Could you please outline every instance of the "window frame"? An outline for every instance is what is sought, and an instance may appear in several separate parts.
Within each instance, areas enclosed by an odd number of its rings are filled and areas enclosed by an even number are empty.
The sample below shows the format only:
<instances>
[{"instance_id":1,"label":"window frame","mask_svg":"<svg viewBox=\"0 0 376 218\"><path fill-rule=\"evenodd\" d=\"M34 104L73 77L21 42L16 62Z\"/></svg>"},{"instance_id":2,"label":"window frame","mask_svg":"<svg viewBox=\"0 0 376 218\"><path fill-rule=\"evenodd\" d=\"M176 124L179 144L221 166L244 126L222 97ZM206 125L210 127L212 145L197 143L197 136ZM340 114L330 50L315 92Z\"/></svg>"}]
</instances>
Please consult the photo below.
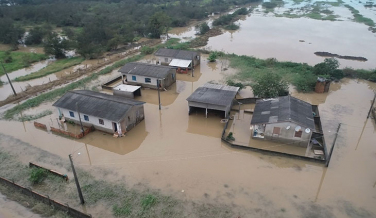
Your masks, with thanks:
<instances>
[{"instance_id":1,"label":"window frame","mask_svg":"<svg viewBox=\"0 0 376 218\"><path fill-rule=\"evenodd\" d=\"M151 83L151 78L145 78L145 83L146 83ZM149 81L150 82L148 82L148 81Z\"/></svg>"},{"instance_id":2,"label":"window frame","mask_svg":"<svg viewBox=\"0 0 376 218\"><path fill-rule=\"evenodd\" d=\"M89 116L88 115L84 115L84 119L85 121L89 121Z\"/></svg>"},{"instance_id":3,"label":"window frame","mask_svg":"<svg viewBox=\"0 0 376 218\"><path fill-rule=\"evenodd\" d=\"M281 131L281 127L273 127L273 135L280 135Z\"/></svg>"},{"instance_id":4,"label":"window frame","mask_svg":"<svg viewBox=\"0 0 376 218\"><path fill-rule=\"evenodd\" d=\"M295 131L294 133L294 137L297 138L302 138L302 135L303 131L301 130L299 131Z\"/></svg>"},{"instance_id":5,"label":"window frame","mask_svg":"<svg viewBox=\"0 0 376 218\"><path fill-rule=\"evenodd\" d=\"M73 111L69 111L70 117L73 117L74 119L75 116Z\"/></svg>"},{"instance_id":6,"label":"window frame","mask_svg":"<svg viewBox=\"0 0 376 218\"><path fill-rule=\"evenodd\" d=\"M137 81L137 77L134 75L132 75L132 79L131 77L132 81Z\"/></svg>"}]
</instances>

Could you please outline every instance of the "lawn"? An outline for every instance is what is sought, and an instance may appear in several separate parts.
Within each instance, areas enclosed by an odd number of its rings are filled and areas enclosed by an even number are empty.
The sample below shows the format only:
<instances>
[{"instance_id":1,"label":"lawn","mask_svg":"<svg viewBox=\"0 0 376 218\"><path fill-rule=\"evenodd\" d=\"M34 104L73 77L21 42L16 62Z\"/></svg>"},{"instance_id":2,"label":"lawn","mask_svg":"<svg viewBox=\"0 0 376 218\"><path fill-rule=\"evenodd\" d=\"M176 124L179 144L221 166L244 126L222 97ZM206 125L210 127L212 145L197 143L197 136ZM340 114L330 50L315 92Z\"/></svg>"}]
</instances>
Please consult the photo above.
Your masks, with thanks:
<instances>
[{"instance_id":1,"label":"lawn","mask_svg":"<svg viewBox=\"0 0 376 218\"><path fill-rule=\"evenodd\" d=\"M48 58L48 56L44 54L31 53L25 52L12 52L0 51L0 61L3 62L5 68L7 72L7 73L30 66L32 62L37 62ZM5 74L1 66L0 69L0 76Z\"/></svg>"},{"instance_id":2,"label":"lawn","mask_svg":"<svg viewBox=\"0 0 376 218\"><path fill-rule=\"evenodd\" d=\"M26 81L34 79L43 77L47 75L55 73L75 65L77 65L84 61L84 58L80 57L73 57L75 58L70 58L58 60L49 65L42 69L38 71L24 76L18 77L13 80L17 81Z\"/></svg>"}]
</instances>

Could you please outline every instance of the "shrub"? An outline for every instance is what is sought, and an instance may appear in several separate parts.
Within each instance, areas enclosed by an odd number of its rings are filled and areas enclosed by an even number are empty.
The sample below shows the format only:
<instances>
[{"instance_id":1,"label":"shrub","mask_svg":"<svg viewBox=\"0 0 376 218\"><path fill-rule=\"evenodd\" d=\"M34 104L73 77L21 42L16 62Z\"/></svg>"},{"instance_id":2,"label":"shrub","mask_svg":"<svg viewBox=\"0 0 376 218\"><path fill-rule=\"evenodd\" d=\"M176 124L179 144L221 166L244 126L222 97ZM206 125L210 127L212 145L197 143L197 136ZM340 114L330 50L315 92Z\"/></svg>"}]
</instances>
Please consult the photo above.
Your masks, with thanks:
<instances>
[{"instance_id":1,"label":"shrub","mask_svg":"<svg viewBox=\"0 0 376 218\"><path fill-rule=\"evenodd\" d=\"M152 54L154 52L154 48L147 46L142 46L141 51L141 53L145 55Z\"/></svg>"},{"instance_id":2,"label":"shrub","mask_svg":"<svg viewBox=\"0 0 376 218\"><path fill-rule=\"evenodd\" d=\"M247 8L241 8L239 9L234 12L234 14L239 15L247 15L248 13L248 12Z\"/></svg>"},{"instance_id":3,"label":"shrub","mask_svg":"<svg viewBox=\"0 0 376 218\"><path fill-rule=\"evenodd\" d=\"M210 30L210 28L207 22L205 22L201 24L197 26L196 27L197 32L198 30L198 34L202 35L206 33Z\"/></svg>"},{"instance_id":4,"label":"shrub","mask_svg":"<svg viewBox=\"0 0 376 218\"><path fill-rule=\"evenodd\" d=\"M230 30L236 30L240 28L240 26L234 23L231 23L231 24L224 27L225 29Z\"/></svg>"},{"instance_id":5,"label":"shrub","mask_svg":"<svg viewBox=\"0 0 376 218\"><path fill-rule=\"evenodd\" d=\"M227 80L227 85L241 88L239 90L243 89L245 87L242 83L238 82L236 83L232 80Z\"/></svg>"},{"instance_id":6,"label":"shrub","mask_svg":"<svg viewBox=\"0 0 376 218\"><path fill-rule=\"evenodd\" d=\"M278 6L278 4L274 2L264 2L262 5L262 7L269 9L273 9Z\"/></svg>"},{"instance_id":7,"label":"shrub","mask_svg":"<svg viewBox=\"0 0 376 218\"><path fill-rule=\"evenodd\" d=\"M293 79L292 83L296 88L299 92L309 92L313 91L317 80L317 78L314 74L313 76L311 73L306 75L300 74L302 75L296 75Z\"/></svg>"},{"instance_id":8,"label":"shrub","mask_svg":"<svg viewBox=\"0 0 376 218\"><path fill-rule=\"evenodd\" d=\"M45 170L41 168L39 168L33 167L31 170L31 175L30 173L29 181L34 184L38 184L42 182L47 176L48 175L46 170Z\"/></svg>"},{"instance_id":9,"label":"shrub","mask_svg":"<svg viewBox=\"0 0 376 218\"><path fill-rule=\"evenodd\" d=\"M217 58L217 52L212 52L210 53L208 58L209 62L215 62Z\"/></svg>"},{"instance_id":10,"label":"shrub","mask_svg":"<svg viewBox=\"0 0 376 218\"><path fill-rule=\"evenodd\" d=\"M145 210L150 209L151 207L157 203L157 199L154 195L148 194L148 195L142 198L141 201L141 205L144 211Z\"/></svg>"},{"instance_id":11,"label":"shrub","mask_svg":"<svg viewBox=\"0 0 376 218\"><path fill-rule=\"evenodd\" d=\"M232 132L229 132L228 137L227 135L226 140L233 141L235 141L235 137L234 139L233 134Z\"/></svg>"}]
</instances>

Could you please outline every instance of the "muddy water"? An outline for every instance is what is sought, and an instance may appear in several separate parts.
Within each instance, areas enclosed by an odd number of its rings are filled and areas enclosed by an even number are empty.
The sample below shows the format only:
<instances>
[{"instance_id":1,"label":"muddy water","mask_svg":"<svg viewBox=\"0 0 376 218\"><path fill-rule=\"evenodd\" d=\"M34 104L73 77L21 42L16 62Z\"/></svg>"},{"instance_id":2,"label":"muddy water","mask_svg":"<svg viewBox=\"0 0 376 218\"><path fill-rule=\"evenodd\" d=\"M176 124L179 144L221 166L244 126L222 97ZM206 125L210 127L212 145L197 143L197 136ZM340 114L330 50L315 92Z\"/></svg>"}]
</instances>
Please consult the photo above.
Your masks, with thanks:
<instances>
[{"instance_id":1,"label":"muddy water","mask_svg":"<svg viewBox=\"0 0 376 218\"><path fill-rule=\"evenodd\" d=\"M9 218L28 217L39 218L42 217L38 215L31 212L30 210L19 204L6 198L4 195L0 194L0 217L3 218Z\"/></svg>"},{"instance_id":2,"label":"muddy water","mask_svg":"<svg viewBox=\"0 0 376 218\"><path fill-rule=\"evenodd\" d=\"M164 194L171 194L182 199L192 199L200 202L225 203L240 211L246 210L263 217L301 217L308 214L315 214L319 217L358 217L362 214L366 217L372 217L376 214L374 185L376 181L376 174L373 167L376 163L374 142L376 141L375 126L371 121L365 119L376 85L372 83L347 79L331 86L331 91L327 94L308 94L292 93L297 97L319 106L324 132L327 133L326 142L331 145L338 122L343 122L329 169L321 165L298 160L259 154L254 152L231 149L220 141L222 126L218 117L210 116L206 119L203 113L189 115L186 99L197 87L210 80L221 81L224 76L232 71L221 72L220 67L208 64L203 57L200 69L201 75L199 81L178 81L185 84L171 104L162 106L162 110L158 111L158 105L151 103L145 103L145 120L124 137L116 139L97 131L80 140L67 139L35 128L31 122L24 123L0 121L0 132L20 139L50 152L66 158L69 153L73 153L77 166L85 168L102 167L115 171L119 177L125 176L127 184L145 183L154 188L161 189ZM56 122L57 112L38 121L47 124ZM249 94L246 89L243 94ZM176 91L170 90L165 93Z\"/></svg>"}]
</instances>

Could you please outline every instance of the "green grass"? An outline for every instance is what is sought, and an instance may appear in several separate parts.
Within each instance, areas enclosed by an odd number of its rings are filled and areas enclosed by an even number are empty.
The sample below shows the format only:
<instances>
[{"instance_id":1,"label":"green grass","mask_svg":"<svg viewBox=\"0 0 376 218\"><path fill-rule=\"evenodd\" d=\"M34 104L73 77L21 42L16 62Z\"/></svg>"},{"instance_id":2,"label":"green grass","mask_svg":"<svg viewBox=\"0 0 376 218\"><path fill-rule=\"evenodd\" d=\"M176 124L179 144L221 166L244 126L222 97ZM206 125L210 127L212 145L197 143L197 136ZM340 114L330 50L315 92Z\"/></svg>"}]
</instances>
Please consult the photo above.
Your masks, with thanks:
<instances>
[{"instance_id":1,"label":"green grass","mask_svg":"<svg viewBox=\"0 0 376 218\"><path fill-rule=\"evenodd\" d=\"M44 54L40 54L24 52L10 52L10 56L12 60L11 62L7 63L5 63L5 59L8 57L7 52L3 51L0 51L0 61L2 61L7 72L7 73L11 73L13 71L27 67L28 67L32 64L31 63L40 61L48 58L48 56ZM0 69L0 76L5 74L1 66Z\"/></svg>"},{"instance_id":2,"label":"green grass","mask_svg":"<svg viewBox=\"0 0 376 218\"><path fill-rule=\"evenodd\" d=\"M123 60L121 60L112 65L107 67L100 71L92 74L80 80L71 83L61 88L57 89L41 94L34 98L28 100L12 108L5 112L4 118L10 120L8 119L13 119L14 115L21 113L21 112L30 108L38 106L44 102L51 101L71 90L79 88L84 87L84 85L96 79L101 75L108 74L113 70L117 68L122 66L127 63L137 61L144 57L143 55L137 55Z\"/></svg>"},{"instance_id":3,"label":"green grass","mask_svg":"<svg viewBox=\"0 0 376 218\"><path fill-rule=\"evenodd\" d=\"M19 118L19 121L23 122L26 121L30 121L38 119L48 115L51 115L53 112L50 110L44 110L46 111L42 111L42 112L35 115L25 115Z\"/></svg>"},{"instance_id":4,"label":"green grass","mask_svg":"<svg viewBox=\"0 0 376 218\"><path fill-rule=\"evenodd\" d=\"M23 76L15 78L14 80L19 82L20 81L26 81L43 77L60 71L79 64L84 61L84 58L80 57L72 57L74 58L70 58L58 60L50 64L46 67L36 72Z\"/></svg>"}]
</instances>

